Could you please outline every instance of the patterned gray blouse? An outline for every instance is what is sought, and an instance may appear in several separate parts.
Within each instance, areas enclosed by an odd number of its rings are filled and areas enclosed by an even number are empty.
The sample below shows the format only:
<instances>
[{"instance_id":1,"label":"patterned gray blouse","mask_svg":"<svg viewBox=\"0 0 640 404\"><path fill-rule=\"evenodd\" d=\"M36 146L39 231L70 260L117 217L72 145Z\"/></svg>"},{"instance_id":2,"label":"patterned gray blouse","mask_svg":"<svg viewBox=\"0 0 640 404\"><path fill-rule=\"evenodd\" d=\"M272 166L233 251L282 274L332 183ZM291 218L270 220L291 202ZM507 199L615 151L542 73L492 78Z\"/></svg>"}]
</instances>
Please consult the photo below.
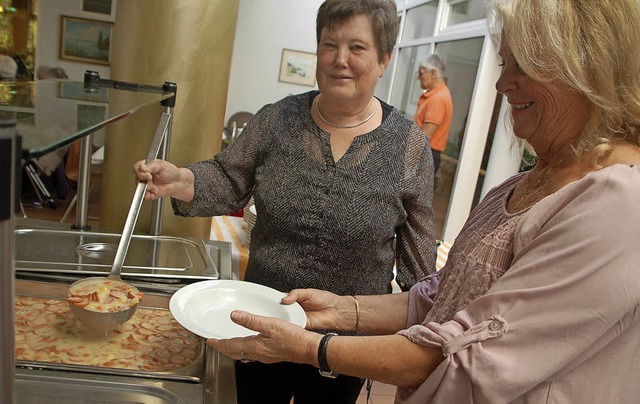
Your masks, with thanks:
<instances>
[{"instance_id":1,"label":"patterned gray blouse","mask_svg":"<svg viewBox=\"0 0 640 404\"><path fill-rule=\"evenodd\" d=\"M285 292L295 288L313 287L341 294L383 294L391 291L392 270L396 259L398 269L397 282L406 289L435 269L434 215L432 208L433 184L433 163L427 140L422 131L399 111L383 103L384 115L382 124L371 132L356 137L344 156L335 163L330 146L330 134L317 126L310 115L310 103L319 92L311 92L287 97L258 111L235 141L212 159L189 165L195 176L195 195L190 203L172 200L174 213L185 216L215 216L237 211L253 196L258 217L251 235L249 260L244 280L266 285Z\"/></svg>"}]
</instances>

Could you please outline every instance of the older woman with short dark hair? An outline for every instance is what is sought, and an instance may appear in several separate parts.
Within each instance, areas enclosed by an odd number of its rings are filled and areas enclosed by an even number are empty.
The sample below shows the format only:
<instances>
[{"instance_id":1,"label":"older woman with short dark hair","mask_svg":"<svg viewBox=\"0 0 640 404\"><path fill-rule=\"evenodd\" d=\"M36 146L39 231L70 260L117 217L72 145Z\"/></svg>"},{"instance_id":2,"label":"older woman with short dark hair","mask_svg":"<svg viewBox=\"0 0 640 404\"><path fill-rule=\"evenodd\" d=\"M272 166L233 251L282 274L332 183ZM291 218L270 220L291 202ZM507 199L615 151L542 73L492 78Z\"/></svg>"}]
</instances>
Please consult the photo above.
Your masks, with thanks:
<instances>
[{"instance_id":1,"label":"older woman with short dark hair","mask_svg":"<svg viewBox=\"0 0 640 404\"><path fill-rule=\"evenodd\" d=\"M319 90L291 96L262 108L247 124L239 137L213 159L179 168L165 161L135 164L138 178L149 181L146 198L171 196L175 213L187 216L212 216L237 211L253 196L258 217L252 231L249 260L244 280L287 292L296 288L312 287L348 295L365 295L392 292L393 268L397 265L397 284L406 290L435 269L434 216L432 206L433 184L433 163L426 139L419 128L399 111L374 96L375 87L387 68L398 33L397 11L394 0L328 0L320 6L317 17L317 62L316 77ZM296 403L355 403L364 382L362 378L343 375L334 378L327 372L320 374L314 366L297 363L264 364L250 361L251 357L237 356L236 371L239 403L289 403L292 397ZM338 331L342 334L357 334L353 323L351 329ZM323 327L315 333L330 331L332 327Z\"/></svg>"}]
</instances>

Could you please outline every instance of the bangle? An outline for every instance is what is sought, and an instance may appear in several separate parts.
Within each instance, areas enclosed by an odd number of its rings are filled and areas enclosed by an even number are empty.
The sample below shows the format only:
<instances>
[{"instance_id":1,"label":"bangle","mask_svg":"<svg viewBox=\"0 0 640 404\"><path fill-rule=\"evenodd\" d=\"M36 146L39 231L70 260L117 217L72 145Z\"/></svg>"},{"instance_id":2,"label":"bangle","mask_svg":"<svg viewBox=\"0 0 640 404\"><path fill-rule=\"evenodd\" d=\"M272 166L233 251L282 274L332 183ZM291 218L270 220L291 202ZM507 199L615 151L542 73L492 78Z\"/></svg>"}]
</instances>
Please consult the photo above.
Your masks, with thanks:
<instances>
[{"instance_id":1,"label":"bangle","mask_svg":"<svg viewBox=\"0 0 640 404\"><path fill-rule=\"evenodd\" d=\"M360 312L359 303L356 297L355 296L351 296L354 298L356 310L355 322L354 331L358 331L359 324L360 320Z\"/></svg>"}]
</instances>

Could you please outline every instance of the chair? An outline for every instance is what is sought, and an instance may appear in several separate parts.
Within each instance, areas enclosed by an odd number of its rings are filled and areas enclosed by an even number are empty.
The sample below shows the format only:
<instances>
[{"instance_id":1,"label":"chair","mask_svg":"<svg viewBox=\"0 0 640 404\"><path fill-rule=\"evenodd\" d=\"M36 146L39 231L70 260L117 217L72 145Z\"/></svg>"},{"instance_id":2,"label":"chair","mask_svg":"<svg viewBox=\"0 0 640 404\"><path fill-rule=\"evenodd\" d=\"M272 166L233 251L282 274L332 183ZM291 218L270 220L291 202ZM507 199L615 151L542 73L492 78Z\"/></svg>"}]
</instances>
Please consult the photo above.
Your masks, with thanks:
<instances>
[{"instance_id":1,"label":"chair","mask_svg":"<svg viewBox=\"0 0 640 404\"><path fill-rule=\"evenodd\" d=\"M27 177L31 183L35 191L41 205L50 207L52 209L56 209L57 205L54 200L46 186L40 177L40 173L43 172L37 164L35 160L29 160L24 164L23 169L25 170ZM26 216L23 209L23 216L27 217Z\"/></svg>"},{"instance_id":2,"label":"chair","mask_svg":"<svg viewBox=\"0 0 640 404\"><path fill-rule=\"evenodd\" d=\"M99 147L91 156L91 164L94 166L102 166L104 159L104 146ZM69 215L76 206L77 202L78 195L76 193L67 208L60 220L61 223L64 223ZM93 188L94 184L90 184L89 193ZM77 171L76 174L77 177Z\"/></svg>"},{"instance_id":3,"label":"chair","mask_svg":"<svg viewBox=\"0 0 640 404\"><path fill-rule=\"evenodd\" d=\"M227 123L226 128L232 133L233 133L231 130L233 126L233 122L237 123L236 124L236 128L243 128L246 123L255 115L249 112L241 111L233 114L229 119Z\"/></svg>"},{"instance_id":4,"label":"chair","mask_svg":"<svg viewBox=\"0 0 640 404\"><path fill-rule=\"evenodd\" d=\"M237 112L232 115L229 119L227 123L226 130L230 133L231 141L233 141L241 132L248 121L253 117L252 113L248 112L240 111L242 112Z\"/></svg>"}]
</instances>

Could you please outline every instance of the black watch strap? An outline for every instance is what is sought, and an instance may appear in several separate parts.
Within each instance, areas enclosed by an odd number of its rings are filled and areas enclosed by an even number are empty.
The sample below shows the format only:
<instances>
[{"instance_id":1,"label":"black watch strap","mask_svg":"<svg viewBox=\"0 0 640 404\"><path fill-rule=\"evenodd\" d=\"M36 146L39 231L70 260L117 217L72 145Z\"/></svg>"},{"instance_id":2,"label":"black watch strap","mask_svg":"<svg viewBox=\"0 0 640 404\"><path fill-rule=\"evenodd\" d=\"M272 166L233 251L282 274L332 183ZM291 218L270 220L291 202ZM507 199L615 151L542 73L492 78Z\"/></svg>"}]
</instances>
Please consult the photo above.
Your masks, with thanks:
<instances>
[{"instance_id":1,"label":"black watch strap","mask_svg":"<svg viewBox=\"0 0 640 404\"><path fill-rule=\"evenodd\" d=\"M327 355L327 348L330 338L337 335L336 333L326 333L321 340L318 349L318 356L319 372L321 376L332 378L336 378L338 375L338 373L332 371L329 366L327 360L326 353Z\"/></svg>"}]
</instances>

